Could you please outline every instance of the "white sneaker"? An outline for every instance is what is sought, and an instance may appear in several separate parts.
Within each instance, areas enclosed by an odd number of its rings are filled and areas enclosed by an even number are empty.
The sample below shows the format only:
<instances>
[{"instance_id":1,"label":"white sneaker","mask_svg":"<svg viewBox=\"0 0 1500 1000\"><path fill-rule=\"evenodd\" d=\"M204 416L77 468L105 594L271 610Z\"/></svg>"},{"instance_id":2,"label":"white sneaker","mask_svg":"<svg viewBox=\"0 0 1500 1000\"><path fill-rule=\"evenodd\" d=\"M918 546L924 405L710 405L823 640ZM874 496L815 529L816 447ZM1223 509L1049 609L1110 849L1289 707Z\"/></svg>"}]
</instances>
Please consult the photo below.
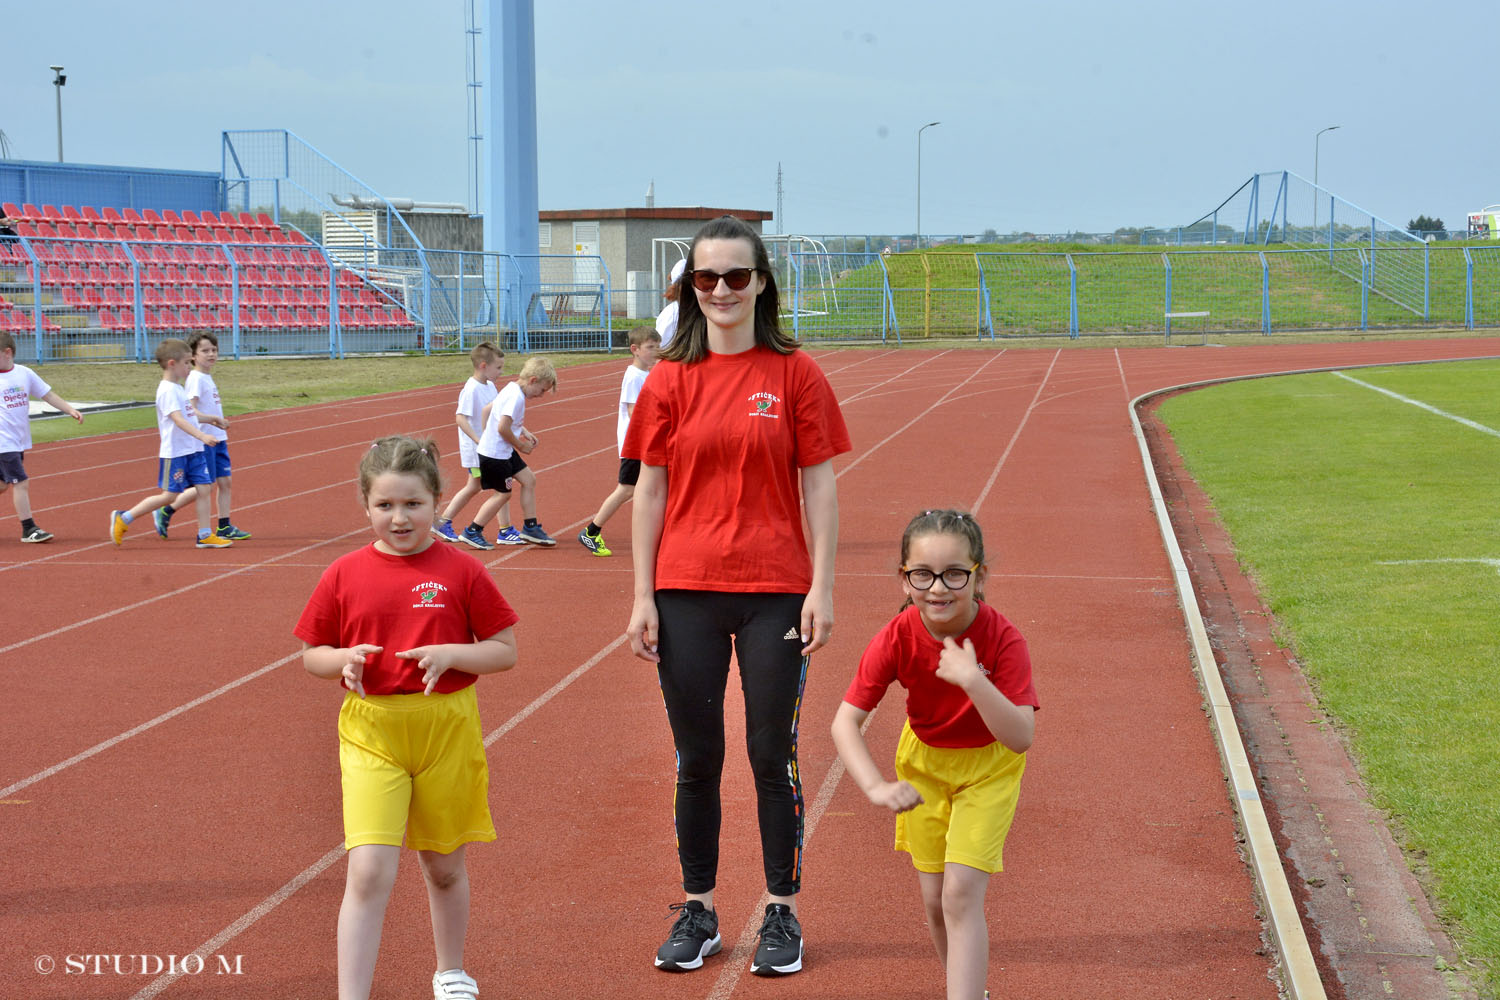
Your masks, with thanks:
<instances>
[{"instance_id":1,"label":"white sneaker","mask_svg":"<svg viewBox=\"0 0 1500 1000\"><path fill-rule=\"evenodd\" d=\"M459 968L436 973L433 978L433 988L434 1000L477 1000L479 990L475 980Z\"/></svg>"}]
</instances>

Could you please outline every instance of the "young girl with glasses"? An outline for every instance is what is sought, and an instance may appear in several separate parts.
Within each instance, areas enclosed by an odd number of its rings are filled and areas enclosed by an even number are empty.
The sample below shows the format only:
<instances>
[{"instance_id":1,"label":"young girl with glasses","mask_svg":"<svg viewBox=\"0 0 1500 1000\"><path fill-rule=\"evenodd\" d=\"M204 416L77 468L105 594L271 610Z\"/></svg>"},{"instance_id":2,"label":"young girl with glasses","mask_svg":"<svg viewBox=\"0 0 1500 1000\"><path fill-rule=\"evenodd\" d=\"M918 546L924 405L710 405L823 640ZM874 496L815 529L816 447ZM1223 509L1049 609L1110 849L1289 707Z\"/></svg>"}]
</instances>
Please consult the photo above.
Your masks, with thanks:
<instances>
[{"instance_id":1,"label":"young girl with glasses","mask_svg":"<svg viewBox=\"0 0 1500 1000\"><path fill-rule=\"evenodd\" d=\"M908 853L916 870L930 934L945 968L948 1000L978 1000L984 996L989 946L983 903L990 875L1001 870L1003 846L1014 815L1038 705L1026 642L1016 628L982 598L987 569L982 533L972 515L954 510L931 510L912 518L902 538L900 580L907 599L899 613L869 643L832 725L833 740L848 772L871 802L897 813L895 848ZM860 729L894 680L907 689L907 714L895 758L896 781L887 781L872 756Z\"/></svg>"},{"instance_id":2,"label":"young girl with glasses","mask_svg":"<svg viewBox=\"0 0 1500 1000\"><path fill-rule=\"evenodd\" d=\"M721 817L720 780L725 754L724 697L733 647L744 694L748 750L755 781L766 887L769 896L751 972L769 977L802 969L802 931L795 912L800 883L804 805L797 764L797 727L809 656L829 640L838 506L832 460L851 446L837 401L821 369L779 327L777 289L763 243L750 225L727 216L705 224L688 252L677 333L641 388L621 456L641 461L633 512L634 605L628 631L635 655L655 663L678 758L674 812L684 902L672 905L677 917L654 962L660 970L695 970L722 947L714 903ZM804 500L809 537L801 529Z\"/></svg>"}]
</instances>

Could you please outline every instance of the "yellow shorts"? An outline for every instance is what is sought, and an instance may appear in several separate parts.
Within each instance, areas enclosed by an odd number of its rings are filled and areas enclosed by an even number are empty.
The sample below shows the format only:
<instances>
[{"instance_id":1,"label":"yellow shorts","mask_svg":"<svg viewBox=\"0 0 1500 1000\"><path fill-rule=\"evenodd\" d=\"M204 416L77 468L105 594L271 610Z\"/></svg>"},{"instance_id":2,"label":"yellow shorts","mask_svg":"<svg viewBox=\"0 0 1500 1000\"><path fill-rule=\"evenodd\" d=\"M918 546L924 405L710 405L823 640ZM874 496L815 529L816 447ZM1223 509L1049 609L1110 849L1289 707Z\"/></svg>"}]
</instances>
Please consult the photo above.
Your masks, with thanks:
<instances>
[{"instance_id":1,"label":"yellow shorts","mask_svg":"<svg viewBox=\"0 0 1500 1000\"><path fill-rule=\"evenodd\" d=\"M947 863L958 863L992 874L1003 869L1003 846L1015 813L1026 755L1015 753L998 742L981 748L945 748L928 746L919 739L907 723L903 726L895 761L897 778L910 783L923 795L924 803L897 816L895 849L909 853L916 870L940 874Z\"/></svg>"},{"instance_id":2,"label":"yellow shorts","mask_svg":"<svg viewBox=\"0 0 1500 1000\"><path fill-rule=\"evenodd\" d=\"M362 698L347 691L338 722L346 849L368 844L400 846L404 838L411 849L449 853L465 843L497 839L488 805L488 769L474 685L452 693L381 695Z\"/></svg>"}]
</instances>

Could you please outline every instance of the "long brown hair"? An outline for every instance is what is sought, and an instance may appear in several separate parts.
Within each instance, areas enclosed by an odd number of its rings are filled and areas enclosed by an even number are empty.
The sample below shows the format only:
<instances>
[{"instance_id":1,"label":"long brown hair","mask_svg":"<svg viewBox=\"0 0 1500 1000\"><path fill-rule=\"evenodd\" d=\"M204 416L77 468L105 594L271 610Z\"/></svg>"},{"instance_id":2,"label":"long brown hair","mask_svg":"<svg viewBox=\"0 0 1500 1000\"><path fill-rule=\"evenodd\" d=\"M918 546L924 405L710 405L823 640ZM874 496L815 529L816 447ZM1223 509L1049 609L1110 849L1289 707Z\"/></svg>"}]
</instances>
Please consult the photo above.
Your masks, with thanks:
<instances>
[{"instance_id":1,"label":"long brown hair","mask_svg":"<svg viewBox=\"0 0 1500 1000\"><path fill-rule=\"evenodd\" d=\"M732 216L724 215L705 224L694 237L688 252L683 279L683 293L680 298L677 332L659 356L665 360L693 363L705 359L709 353L707 322L696 297L689 288L697 245L705 239L743 240L752 247L755 268L767 283L756 299L754 313L754 344L786 355L799 348L797 341L783 332L779 322L779 294L766 249L758 233L748 224Z\"/></svg>"}]
</instances>

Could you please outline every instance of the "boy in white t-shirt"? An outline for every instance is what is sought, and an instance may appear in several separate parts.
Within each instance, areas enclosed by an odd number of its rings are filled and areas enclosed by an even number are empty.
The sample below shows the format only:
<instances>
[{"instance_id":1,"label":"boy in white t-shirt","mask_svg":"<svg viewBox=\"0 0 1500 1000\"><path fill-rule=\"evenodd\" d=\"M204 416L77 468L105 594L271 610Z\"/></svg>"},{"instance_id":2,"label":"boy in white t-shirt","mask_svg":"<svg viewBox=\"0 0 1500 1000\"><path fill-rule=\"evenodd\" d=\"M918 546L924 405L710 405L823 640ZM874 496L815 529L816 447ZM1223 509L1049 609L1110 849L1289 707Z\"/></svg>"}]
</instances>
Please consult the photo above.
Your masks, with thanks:
<instances>
[{"instance_id":1,"label":"boy in white t-shirt","mask_svg":"<svg viewBox=\"0 0 1500 1000\"><path fill-rule=\"evenodd\" d=\"M122 543L129 525L137 518L175 501L190 486L202 486L195 497L199 529L196 544L198 548L220 549L230 547L233 542L216 534L212 526L212 498L207 487L213 483L205 457L204 445L215 445L216 439L201 429L191 415L184 385L192 366L192 353L186 343L179 339L166 339L157 347L156 359L163 372L156 394L156 408L160 439L157 484L162 493L144 498L128 511L112 510L110 516L110 538L117 546Z\"/></svg>"},{"instance_id":2,"label":"boy in white t-shirt","mask_svg":"<svg viewBox=\"0 0 1500 1000\"><path fill-rule=\"evenodd\" d=\"M463 485L454 495L432 528L433 532L444 541L457 542L464 540L453 529L452 520L473 497L482 492L477 447L489 414L489 407L498 394L497 380L502 374L504 352L489 341L474 346L470 353L473 375L466 381L459 394L455 419L458 430L459 455L463 473ZM502 535L509 526L508 518L501 530Z\"/></svg>"},{"instance_id":3,"label":"boy in white t-shirt","mask_svg":"<svg viewBox=\"0 0 1500 1000\"><path fill-rule=\"evenodd\" d=\"M212 332L200 331L193 334L187 342L192 355L193 366L184 384L190 407L189 414L217 443L205 447L205 461L216 486L218 518L215 534L233 541L250 539L252 534L231 523L231 485L232 469L227 442L228 423L223 411L222 401L212 374L219 356L217 338ZM197 487L190 487L175 501L154 512L155 528L160 537L166 538L171 517L177 509L197 500Z\"/></svg>"},{"instance_id":4,"label":"boy in white t-shirt","mask_svg":"<svg viewBox=\"0 0 1500 1000\"><path fill-rule=\"evenodd\" d=\"M622 452L631 414L647 375L656 362L663 338L653 326L638 326L629 332L629 346L633 363L625 370L619 400L617 422L617 449ZM640 472L640 460L620 457L617 486L605 500L592 520L578 536L580 543L594 555L604 557L613 555L602 537L602 527L633 494Z\"/></svg>"},{"instance_id":5,"label":"boy in white t-shirt","mask_svg":"<svg viewBox=\"0 0 1500 1000\"><path fill-rule=\"evenodd\" d=\"M82 423L83 415L57 393L29 367L15 363L15 342L11 333L0 330L0 493L12 490L15 509L21 524L21 540L29 544L50 541L54 536L34 523L29 494L29 480L24 468L23 456L32 446L28 400L38 398Z\"/></svg>"},{"instance_id":6,"label":"boy in white t-shirt","mask_svg":"<svg viewBox=\"0 0 1500 1000\"><path fill-rule=\"evenodd\" d=\"M524 427L525 403L557 388L557 378L553 365L546 357L531 357L526 361L516 379L501 390L493 403L477 448L481 488L495 491L497 495L485 501L473 521L461 535L462 540L477 549L486 550L494 547L484 536L484 527L509 500L513 482L520 486L520 501L525 519L520 529L505 529L523 543L553 546L557 542L542 529L535 512L535 475L521 456L532 452L538 443L538 438ZM515 540L502 534L499 540L502 544L514 544Z\"/></svg>"}]
</instances>

